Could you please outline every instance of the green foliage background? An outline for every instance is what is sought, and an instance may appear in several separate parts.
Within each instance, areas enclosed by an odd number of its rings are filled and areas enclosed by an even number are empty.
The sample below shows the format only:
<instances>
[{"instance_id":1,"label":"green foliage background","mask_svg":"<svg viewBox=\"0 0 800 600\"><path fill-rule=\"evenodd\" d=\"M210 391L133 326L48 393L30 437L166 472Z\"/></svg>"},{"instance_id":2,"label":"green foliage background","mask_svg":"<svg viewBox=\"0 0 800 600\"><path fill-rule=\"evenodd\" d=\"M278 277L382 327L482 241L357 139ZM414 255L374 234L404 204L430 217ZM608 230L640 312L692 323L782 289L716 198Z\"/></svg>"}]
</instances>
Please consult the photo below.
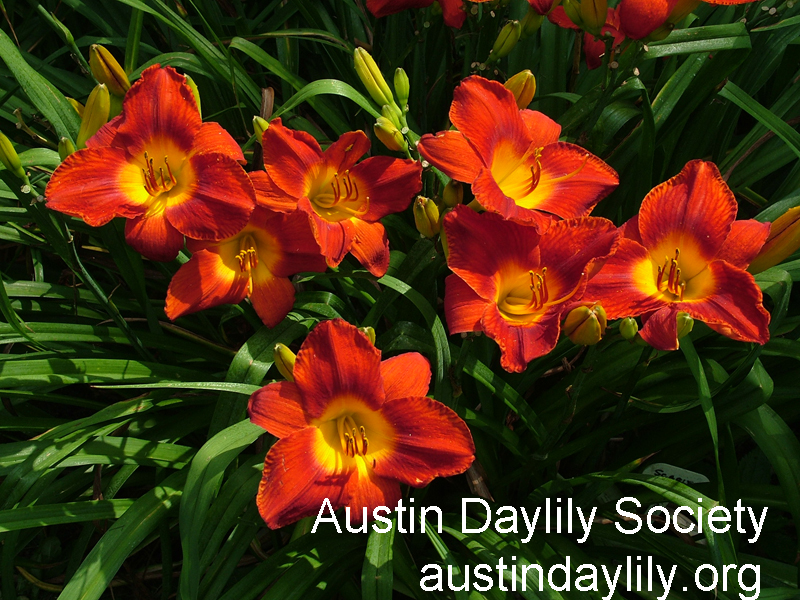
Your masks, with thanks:
<instances>
[{"instance_id":1,"label":"green foliage background","mask_svg":"<svg viewBox=\"0 0 800 600\"><path fill-rule=\"evenodd\" d=\"M406 12L377 21L365 13L362 0L191 0L182 6L171 0L4 0L0 52L0 129L12 139L31 178L30 188L0 169L0 348L0 592L3 598L169 598L242 600L252 598L421 598L419 569L429 562L464 565L512 557L547 566L564 560L610 565L633 553L680 566L672 598L708 598L692 585L697 564L761 564L762 599L797 598L800 509L800 443L797 438L800 307L789 292L800 275L800 260L792 260L757 276L772 316L770 342L763 346L733 342L698 324L679 352L658 353L623 340L612 327L601 344L584 351L565 341L518 376L501 371L496 346L484 337L447 337L441 307L446 266L440 245L419 238L409 213L385 218L393 253L390 273L375 284L357 263L345 261L337 271L303 277L293 312L274 330L263 327L249 304L221 307L169 323L162 312L167 284L187 254L168 264L147 262L125 245L120 222L96 229L48 210L41 200L46 181L60 161L54 146L62 136L74 139L80 122L64 95L84 101L95 83L84 69L90 43L105 44L135 77L151 63L176 66L199 84L204 119L218 121L242 143L255 169L251 118L262 110L262 87L275 89L274 115L326 142L351 129L371 130L378 108L365 96L351 64L354 46L367 45L388 79L399 65L411 76L410 123L417 134L445 129L453 87L471 72L500 80L528 67L539 82L533 107L560 121L566 136L607 160L620 174L622 184L595 212L620 224L636 212L645 193L697 157L716 161L740 203L740 218L771 220L800 201L800 4L773 0L734 7L700 6L690 27L646 47L635 43L611 65L587 73L574 34L547 23L494 66L483 68L501 25L527 11L523 0L475 5L462 31L447 29L434 8ZM433 395L463 416L475 436L480 469L459 477L410 491L417 503L444 507L445 534L310 534L307 520L275 533L264 527L253 502L270 436L244 419L248 394L275 377L271 352L276 341L297 346L315 322L334 317L376 328L383 355L414 350L427 355L434 370ZM579 546L574 536L537 533L527 545L514 535L460 533L460 498L484 490L499 504L536 507L547 497L568 496L612 519L614 493L690 506L699 499L770 508L765 530L756 546L734 532L693 541L670 535L620 535L612 525L595 525L590 541ZM712 483L691 487L641 472L655 461L706 474ZM578 598L579 592L527 592L525 598ZM442 182L427 172L423 194L436 197ZM478 592L458 592L457 600L482 597ZM614 596L652 598L659 593L618 594ZM719 598L739 598L731 588ZM507 595L494 588L484 598Z\"/></svg>"}]
</instances>

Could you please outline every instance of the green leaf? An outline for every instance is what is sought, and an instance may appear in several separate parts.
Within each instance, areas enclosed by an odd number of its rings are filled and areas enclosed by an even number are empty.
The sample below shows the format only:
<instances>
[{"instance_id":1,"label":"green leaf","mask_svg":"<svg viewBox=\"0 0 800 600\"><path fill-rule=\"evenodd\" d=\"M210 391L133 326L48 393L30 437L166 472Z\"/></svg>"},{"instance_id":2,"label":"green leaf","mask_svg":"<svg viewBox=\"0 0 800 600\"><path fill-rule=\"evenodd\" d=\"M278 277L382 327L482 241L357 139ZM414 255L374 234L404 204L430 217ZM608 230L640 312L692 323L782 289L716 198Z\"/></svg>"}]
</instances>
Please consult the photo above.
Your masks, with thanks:
<instances>
[{"instance_id":1,"label":"green leaf","mask_svg":"<svg viewBox=\"0 0 800 600\"><path fill-rule=\"evenodd\" d=\"M392 519L390 530L382 534L374 529L370 532L361 575L362 595L363 600L391 600L393 587L393 568L392 564L394 537L396 526L396 513Z\"/></svg>"},{"instance_id":2,"label":"green leaf","mask_svg":"<svg viewBox=\"0 0 800 600\"><path fill-rule=\"evenodd\" d=\"M39 527L106 519L118 519L134 504L134 499L120 499L118 500L101 500L39 505L15 508L10 510L0 511L0 532L4 532Z\"/></svg>"}]
</instances>

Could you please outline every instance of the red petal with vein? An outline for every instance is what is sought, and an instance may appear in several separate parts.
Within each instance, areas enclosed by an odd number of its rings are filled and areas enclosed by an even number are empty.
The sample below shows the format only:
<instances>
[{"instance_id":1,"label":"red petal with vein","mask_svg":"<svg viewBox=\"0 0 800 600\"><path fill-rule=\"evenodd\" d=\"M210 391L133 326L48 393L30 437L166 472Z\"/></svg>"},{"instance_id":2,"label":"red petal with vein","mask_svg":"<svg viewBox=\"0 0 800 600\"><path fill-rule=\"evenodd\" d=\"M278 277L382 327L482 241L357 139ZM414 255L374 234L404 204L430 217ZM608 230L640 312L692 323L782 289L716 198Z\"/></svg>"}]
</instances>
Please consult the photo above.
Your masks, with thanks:
<instances>
[{"instance_id":1,"label":"red petal with vein","mask_svg":"<svg viewBox=\"0 0 800 600\"><path fill-rule=\"evenodd\" d=\"M113 142L115 146L126 148L132 154L137 155L147 150L154 141L166 138L187 154L192 150L194 139L202 123L192 92L185 81L185 77L170 67L161 68L156 64L144 70L140 79L133 84L126 94L123 105L122 117Z\"/></svg>"},{"instance_id":2,"label":"red petal with vein","mask_svg":"<svg viewBox=\"0 0 800 600\"><path fill-rule=\"evenodd\" d=\"M235 270L225 264L219 252L219 246L213 246L195 252L189 261L180 267L171 280L167 293L165 313L172 321L184 315L224 304L236 304L243 300L247 291L248 277L242 276Z\"/></svg>"},{"instance_id":3,"label":"red petal with vein","mask_svg":"<svg viewBox=\"0 0 800 600\"><path fill-rule=\"evenodd\" d=\"M426 358L417 352L409 352L382 361L380 367L386 401L407 397L426 396L428 392L431 378L430 364Z\"/></svg>"},{"instance_id":4,"label":"red petal with vein","mask_svg":"<svg viewBox=\"0 0 800 600\"><path fill-rule=\"evenodd\" d=\"M119 216L129 218L135 217L145 212L144 202L151 197L144 191L143 178L138 170L130 169L127 162L128 156L124 150L115 148L86 148L73 153L56 169L47 186L45 193L48 208L73 216L81 218L90 226L98 227Z\"/></svg>"},{"instance_id":5,"label":"red petal with vein","mask_svg":"<svg viewBox=\"0 0 800 600\"><path fill-rule=\"evenodd\" d=\"M621 29L628 38L635 39L641 39L646 37L664 24L672 11L677 0L622 0L617 9Z\"/></svg>"},{"instance_id":6,"label":"red petal with vein","mask_svg":"<svg viewBox=\"0 0 800 600\"><path fill-rule=\"evenodd\" d=\"M306 339L297 355L294 371L295 381L305 401L304 408L309 418L316 418L322 415L331 401L349 397L359 400L373 410L378 410L384 401L384 391L380 376L380 351L372 345L368 338L355 327L340 319L335 319L318 324Z\"/></svg>"},{"instance_id":7,"label":"red petal with vein","mask_svg":"<svg viewBox=\"0 0 800 600\"><path fill-rule=\"evenodd\" d=\"M186 192L169 200L166 210L166 215L175 228L191 238L203 240L220 240L235 235L246 225L255 206L255 193L251 182L244 170L234 159L222 154L197 154L189 159L191 167L194 172L194 181L188 184Z\"/></svg>"},{"instance_id":8,"label":"red petal with vein","mask_svg":"<svg viewBox=\"0 0 800 600\"><path fill-rule=\"evenodd\" d=\"M434 0L367 0L367 7L374 16L379 18L400 12L407 9L413 9L426 7L432 4Z\"/></svg>"},{"instance_id":9,"label":"red petal with vein","mask_svg":"<svg viewBox=\"0 0 800 600\"><path fill-rule=\"evenodd\" d=\"M418 144L417 148L422 156L434 166L442 171L451 178L467 183L472 183L485 165L475 150L461 133L456 131L444 131L435 135L429 134L423 135Z\"/></svg>"},{"instance_id":10,"label":"red petal with vein","mask_svg":"<svg viewBox=\"0 0 800 600\"><path fill-rule=\"evenodd\" d=\"M342 173L347 170L353 168L354 164L370 149L370 142L366 135L361 131L343 133L338 140L330 145L324 152L324 156L326 163L334 168L336 172Z\"/></svg>"},{"instance_id":11,"label":"red petal with vein","mask_svg":"<svg viewBox=\"0 0 800 600\"><path fill-rule=\"evenodd\" d=\"M751 274L724 261L716 260L708 265L707 273L703 273L697 277L708 278L702 284L710 289L704 298L676 303L677 309L689 313L693 318L711 324L723 325L729 328L737 340L765 344L769 339L769 326L770 316L762 304L762 293Z\"/></svg>"},{"instance_id":12,"label":"red petal with vein","mask_svg":"<svg viewBox=\"0 0 800 600\"><path fill-rule=\"evenodd\" d=\"M323 255L326 259L329 266L334 267L338 265L351 248L356 231L351 219L335 222L330 222L323 219L315 212L308 199L304 197L298 202L298 208L308 215L313 233Z\"/></svg>"},{"instance_id":13,"label":"red petal with vein","mask_svg":"<svg viewBox=\"0 0 800 600\"><path fill-rule=\"evenodd\" d=\"M622 238L613 256L607 260L600 272L590 280L583 296L584 301L601 303L609 319L614 319L640 315L663 308L666 304L656 289L656 269L647 250L639 244L626 238Z\"/></svg>"},{"instance_id":14,"label":"red petal with vein","mask_svg":"<svg viewBox=\"0 0 800 600\"><path fill-rule=\"evenodd\" d=\"M520 110L520 114L529 131L532 141L533 146L539 148L558 142L562 129L559 124L542 113L541 112L528 109Z\"/></svg>"},{"instance_id":15,"label":"red petal with vein","mask_svg":"<svg viewBox=\"0 0 800 600\"><path fill-rule=\"evenodd\" d=\"M396 433L391 450L376 459L374 470L376 474L390 478L415 487L423 487L437 477L457 475L467 470L474 460L475 447L469 430L465 424L453 411L437 401L422 397L411 397L386 401L380 412Z\"/></svg>"},{"instance_id":16,"label":"red petal with vein","mask_svg":"<svg viewBox=\"0 0 800 600\"><path fill-rule=\"evenodd\" d=\"M470 142L487 165L491 165L496 148L501 141L512 146L505 152L522 157L531 144L531 136L521 116L512 92L499 83L477 76L471 76L464 80L455 90L450 112L451 121Z\"/></svg>"},{"instance_id":17,"label":"red petal with vein","mask_svg":"<svg viewBox=\"0 0 800 600\"><path fill-rule=\"evenodd\" d=\"M770 232L770 223L763 223L753 220L741 220L733 222L730 233L726 239L716 257L719 260L724 260L734 266L745 270L759 253Z\"/></svg>"},{"instance_id":18,"label":"red petal with vein","mask_svg":"<svg viewBox=\"0 0 800 600\"><path fill-rule=\"evenodd\" d=\"M253 393L250 398L247 411L251 422L263 428L276 437L282 438L309 425L302 407L303 405L302 398L295 383L287 381L283 381L268 385Z\"/></svg>"},{"instance_id":19,"label":"red petal with vein","mask_svg":"<svg viewBox=\"0 0 800 600\"><path fill-rule=\"evenodd\" d=\"M517 200L525 207L548 212L564 218L587 216L597 203L611 193L620 184L617 172L599 158L577 145L562 142L549 145L543 148L541 159L542 170L540 180L530 199Z\"/></svg>"},{"instance_id":20,"label":"red petal with vein","mask_svg":"<svg viewBox=\"0 0 800 600\"><path fill-rule=\"evenodd\" d=\"M353 218L350 222L355 231L355 236L349 252L373 275L377 277L383 277L388 269L390 257L388 239L384 226L380 222L370 223Z\"/></svg>"},{"instance_id":21,"label":"red petal with vein","mask_svg":"<svg viewBox=\"0 0 800 600\"><path fill-rule=\"evenodd\" d=\"M737 210L737 205L733 194L724 181L714 163L695 160L688 163L678 175L654 188L645 198L639 213L639 229L644 246L653 251L663 243L669 244L669 255L676 248L696 247L704 262L710 262L718 253L730 232Z\"/></svg>"},{"instance_id":22,"label":"red petal with vein","mask_svg":"<svg viewBox=\"0 0 800 600\"><path fill-rule=\"evenodd\" d=\"M496 281L503 269L517 265L517 271L525 271L537 268L540 263L538 243L539 237L535 228L505 220L499 216L489 213L478 214L463 205L459 205L447 215L444 222L449 249L448 266L480 296L484 299L494 301L496 293Z\"/></svg>"},{"instance_id":23,"label":"red petal with vein","mask_svg":"<svg viewBox=\"0 0 800 600\"><path fill-rule=\"evenodd\" d=\"M350 524L360 524L363 520L364 510L366 507L367 520L372 520L372 514L374 509L380 506L394 507L401 498L401 490L397 481L380 476L359 460L359 468L352 470L350 479L346 485L347 504L350 508Z\"/></svg>"},{"instance_id":24,"label":"red petal with vein","mask_svg":"<svg viewBox=\"0 0 800 600\"><path fill-rule=\"evenodd\" d=\"M263 134L262 144L265 168L273 182L288 195L295 198L300 198L306 195L308 191L307 177L312 170L319 168L324 159L319 145L314 138L305 132L292 130L282 126L279 120L274 120Z\"/></svg>"},{"instance_id":25,"label":"red petal with vein","mask_svg":"<svg viewBox=\"0 0 800 600\"><path fill-rule=\"evenodd\" d=\"M677 337L677 314L679 311L675 305L669 305L653 313L642 316L643 327L640 333L641 337L649 344L658 350L667 351L676 350L680 347Z\"/></svg>"},{"instance_id":26,"label":"red petal with vein","mask_svg":"<svg viewBox=\"0 0 800 600\"><path fill-rule=\"evenodd\" d=\"M548 306L538 321L532 324L518 325L504 319L495 305L489 305L482 319L483 328L486 335L497 343L501 351L501 365L507 372L520 372L524 371L528 363L535 358L545 355L555 347L560 333L560 319L567 304L557 304Z\"/></svg>"},{"instance_id":27,"label":"red petal with vein","mask_svg":"<svg viewBox=\"0 0 800 600\"><path fill-rule=\"evenodd\" d=\"M643 245L639 231L639 216L637 214L623 224L620 228L620 230L622 237L627 238Z\"/></svg>"},{"instance_id":28,"label":"red petal with vein","mask_svg":"<svg viewBox=\"0 0 800 600\"><path fill-rule=\"evenodd\" d=\"M544 232L549 228L553 220L552 216L541 211L523 207L517 204L514 199L509 197L501 190L489 169L482 169L472 185L472 191L480 205L488 211L495 213L507 219L535 226L539 231Z\"/></svg>"},{"instance_id":29,"label":"red petal with vein","mask_svg":"<svg viewBox=\"0 0 800 600\"><path fill-rule=\"evenodd\" d=\"M445 279L445 289L444 310L449 333L454 334L468 332L478 332L482 330L481 320L489 302L478 296L472 288L457 275L453 274Z\"/></svg>"},{"instance_id":30,"label":"red petal with vein","mask_svg":"<svg viewBox=\"0 0 800 600\"><path fill-rule=\"evenodd\" d=\"M306 427L278 440L270 449L265 460L263 475L257 495L257 506L262 517L270 528L276 529L294 522L306 516L318 514L325 498L329 498L334 510L344 505L347 499L345 487L352 474L336 470L323 453L326 447L332 452L318 427Z\"/></svg>"},{"instance_id":31,"label":"red petal with vein","mask_svg":"<svg viewBox=\"0 0 800 600\"><path fill-rule=\"evenodd\" d=\"M253 308L266 326L272 328L282 321L291 310L295 300L295 290L289 279L285 277L275 277L267 271L258 269L253 276L252 288L249 295Z\"/></svg>"},{"instance_id":32,"label":"red petal with vein","mask_svg":"<svg viewBox=\"0 0 800 600\"><path fill-rule=\"evenodd\" d=\"M218 153L223 154L241 163L247 163L240 147L227 131L222 128L218 123L212 122L208 122L201 125L193 142L193 151L196 153Z\"/></svg>"},{"instance_id":33,"label":"red petal with vein","mask_svg":"<svg viewBox=\"0 0 800 600\"><path fill-rule=\"evenodd\" d=\"M567 15L563 7L564 6L556 6L548 15L548 20L554 24L562 28L580 31L580 27L575 24Z\"/></svg>"},{"instance_id":34,"label":"red petal with vein","mask_svg":"<svg viewBox=\"0 0 800 600\"><path fill-rule=\"evenodd\" d=\"M466 18L466 14L463 0L438 0L442 10L444 23L448 26L459 29L462 27ZM485 0L472 0L478 2L487 1Z\"/></svg>"},{"instance_id":35,"label":"red petal with vein","mask_svg":"<svg viewBox=\"0 0 800 600\"><path fill-rule=\"evenodd\" d=\"M314 237L307 215L301 211L288 214L273 213L257 207L253 220L256 225L268 231L278 243L279 247L274 249L275 253L279 255L270 266L270 270L276 277L289 277L297 273L306 271L323 272L327 269L325 260Z\"/></svg>"},{"instance_id":36,"label":"red petal with vein","mask_svg":"<svg viewBox=\"0 0 800 600\"><path fill-rule=\"evenodd\" d=\"M528 0L528 2L539 15L545 15L553 8L554 0Z\"/></svg>"},{"instance_id":37,"label":"red petal with vein","mask_svg":"<svg viewBox=\"0 0 800 600\"><path fill-rule=\"evenodd\" d=\"M368 212L361 218L365 221L373 222L389 214L401 212L407 208L414 197L422 188L421 178L422 168L419 162L406 159L400 159L384 156L367 158L352 169L351 174L360 187L358 196L370 198Z\"/></svg>"},{"instance_id":38,"label":"red petal with vein","mask_svg":"<svg viewBox=\"0 0 800 600\"><path fill-rule=\"evenodd\" d=\"M275 184L265 171L257 171L248 173L254 188L256 201L257 205L279 212L291 212L297 210L298 204L298 198L289 195Z\"/></svg>"},{"instance_id":39,"label":"red petal with vein","mask_svg":"<svg viewBox=\"0 0 800 600\"><path fill-rule=\"evenodd\" d=\"M147 217L137 217L127 220L125 226L125 238L129 245L135 250L150 260L167 262L174 259L184 246L184 235L172 226L164 214Z\"/></svg>"}]
</instances>

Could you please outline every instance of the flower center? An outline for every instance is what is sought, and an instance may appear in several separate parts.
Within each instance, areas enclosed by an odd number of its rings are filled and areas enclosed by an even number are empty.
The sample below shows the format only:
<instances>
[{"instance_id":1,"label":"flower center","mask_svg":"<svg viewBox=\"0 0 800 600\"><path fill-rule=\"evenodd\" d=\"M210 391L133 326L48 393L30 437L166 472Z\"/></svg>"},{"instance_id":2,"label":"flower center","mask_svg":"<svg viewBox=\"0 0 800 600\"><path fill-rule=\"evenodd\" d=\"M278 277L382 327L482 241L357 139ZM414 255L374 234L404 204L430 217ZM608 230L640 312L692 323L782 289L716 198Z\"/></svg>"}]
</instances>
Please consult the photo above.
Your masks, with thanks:
<instances>
[{"instance_id":1,"label":"flower center","mask_svg":"<svg viewBox=\"0 0 800 600\"><path fill-rule=\"evenodd\" d=\"M357 182L350 174L348 169L343 174L335 173L330 181L322 184L319 192L315 194L311 200L320 215L331 220L339 220L354 217L358 218L366 214L369 208L369 197L361 198Z\"/></svg>"},{"instance_id":2,"label":"flower center","mask_svg":"<svg viewBox=\"0 0 800 600\"><path fill-rule=\"evenodd\" d=\"M338 418L336 422L338 435L342 450L348 457L365 456L368 450L369 444L366 434L366 430L363 425L358 426L352 415L348 414Z\"/></svg>"},{"instance_id":3,"label":"flower center","mask_svg":"<svg viewBox=\"0 0 800 600\"><path fill-rule=\"evenodd\" d=\"M535 273L531 269L528 273L530 280L526 290L524 286L519 286L512 289L498 304L499 310L505 314L517 316L528 315L540 311L549 300L549 292L547 284L547 268L543 267L539 273Z\"/></svg>"},{"instance_id":4,"label":"flower center","mask_svg":"<svg viewBox=\"0 0 800 600\"><path fill-rule=\"evenodd\" d=\"M248 272L254 269L258 266L258 256L256 242L251 234L247 234L240 240L240 251L236 256L241 273Z\"/></svg>"},{"instance_id":5,"label":"flower center","mask_svg":"<svg viewBox=\"0 0 800 600\"><path fill-rule=\"evenodd\" d=\"M142 169L144 180L144 186L147 192L152 196L157 196L172 189L178 183L170 167L167 155L163 158L164 167L158 167L157 172L154 164L154 160L145 150L144 157L146 167Z\"/></svg>"},{"instance_id":6,"label":"flower center","mask_svg":"<svg viewBox=\"0 0 800 600\"><path fill-rule=\"evenodd\" d=\"M658 267L656 284L657 288L660 292L668 292L676 296L682 301L685 293L687 282L681 279L681 269L679 265L680 250L676 248L674 258L665 257L665 261L663 266Z\"/></svg>"}]
</instances>

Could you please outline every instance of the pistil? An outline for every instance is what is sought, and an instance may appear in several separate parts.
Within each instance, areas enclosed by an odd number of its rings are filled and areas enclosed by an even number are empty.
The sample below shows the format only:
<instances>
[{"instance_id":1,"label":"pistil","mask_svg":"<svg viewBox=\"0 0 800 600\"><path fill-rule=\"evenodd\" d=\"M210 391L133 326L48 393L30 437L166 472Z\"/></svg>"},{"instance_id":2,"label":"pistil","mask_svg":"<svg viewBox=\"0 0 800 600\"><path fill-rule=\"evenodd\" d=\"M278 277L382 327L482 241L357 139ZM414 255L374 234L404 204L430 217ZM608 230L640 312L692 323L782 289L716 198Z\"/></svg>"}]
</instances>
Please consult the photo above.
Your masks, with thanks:
<instances>
[{"instance_id":1,"label":"pistil","mask_svg":"<svg viewBox=\"0 0 800 600\"><path fill-rule=\"evenodd\" d=\"M657 268L657 289L661 292L668 292L677 296L681 302L685 292L686 282L681 280L681 271L678 260L680 256L680 250L676 248L674 258L665 257L664 265Z\"/></svg>"}]
</instances>

